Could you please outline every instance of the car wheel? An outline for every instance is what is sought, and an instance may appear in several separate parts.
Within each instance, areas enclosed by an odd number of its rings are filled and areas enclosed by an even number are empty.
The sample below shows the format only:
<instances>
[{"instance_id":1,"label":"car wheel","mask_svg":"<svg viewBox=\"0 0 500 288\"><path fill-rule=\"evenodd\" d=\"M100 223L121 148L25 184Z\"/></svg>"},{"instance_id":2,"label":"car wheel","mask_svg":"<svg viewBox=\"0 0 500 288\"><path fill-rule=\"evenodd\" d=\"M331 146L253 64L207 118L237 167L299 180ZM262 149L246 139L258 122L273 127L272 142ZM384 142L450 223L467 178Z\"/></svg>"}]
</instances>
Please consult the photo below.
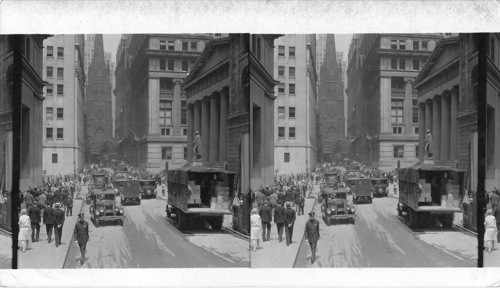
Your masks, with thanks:
<instances>
[{"instance_id":1,"label":"car wheel","mask_svg":"<svg viewBox=\"0 0 500 288\"><path fill-rule=\"evenodd\" d=\"M120 219L122 220L119 220L119 225L122 226L124 225L124 219Z\"/></svg>"},{"instance_id":2,"label":"car wheel","mask_svg":"<svg viewBox=\"0 0 500 288\"><path fill-rule=\"evenodd\" d=\"M401 208L399 203L398 202L397 208L398 216L402 216L403 214L403 212Z\"/></svg>"},{"instance_id":3,"label":"car wheel","mask_svg":"<svg viewBox=\"0 0 500 288\"><path fill-rule=\"evenodd\" d=\"M141 199L140 199L137 201L138 205L141 205Z\"/></svg>"},{"instance_id":4,"label":"car wheel","mask_svg":"<svg viewBox=\"0 0 500 288\"><path fill-rule=\"evenodd\" d=\"M328 216L326 216L325 219L325 224L328 226L332 225L331 224L331 218Z\"/></svg>"},{"instance_id":5,"label":"car wheel","mask_svg":"<svg viewBox=\"0 0 500 288\"><path fill-rule=\"evenodd\" d=\"M100 222L98 218L95 218L95 226L98 227L99 227Z\"/></svg>"},{"instance_id":6,"label":"car wheel","mask_svg":"<svg viewBox=\"0 0 500 288\"><path fill-rule=\"evenodd\" d=\"M171 218L172 214L170 210L169 210L167 206L166 211L166 213L168 218Z\"/></svg>"}]
</instances>

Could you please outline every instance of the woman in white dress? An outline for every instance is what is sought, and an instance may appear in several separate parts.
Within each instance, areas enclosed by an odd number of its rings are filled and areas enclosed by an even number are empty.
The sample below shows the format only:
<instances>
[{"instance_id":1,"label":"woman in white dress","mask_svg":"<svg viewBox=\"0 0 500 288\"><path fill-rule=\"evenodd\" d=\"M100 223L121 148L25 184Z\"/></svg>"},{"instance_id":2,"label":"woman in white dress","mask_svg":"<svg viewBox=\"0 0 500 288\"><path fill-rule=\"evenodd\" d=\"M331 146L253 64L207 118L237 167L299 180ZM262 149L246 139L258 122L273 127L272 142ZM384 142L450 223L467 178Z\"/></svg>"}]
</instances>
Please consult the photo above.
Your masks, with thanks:
<instances>
[{"instance_id":1,"label":"woman in white dress","mask_svg":"<svg viewBox=\"0 0 500 288\"><path fill-rule=\"evenodd\" d=\"M485 222L484 221L485 229L484 239L487 243L488 249L488 253L490 253L494 247L495 240L497 239L497 233L498 233L496 224L496 220L494 216L492 214L492 210L488 209L486 213Z\"/></svg>"},{"instance_id":2,"label":"woman in white dress","mask_svg":"<svg viewBox=\"0 0 500 288\"><path fill-rule=\"evenodd\" d=\"M256 251L257 248L260 248L260 242L262 235L262 227L261 218L257 213L257 208L253 208L251 211L250 223L251 225L251 239L253 251Z\"/></svg>"},{"instance_id":3,"label":"woman in white dress","mask_svg":"<svg viewBox=\"0 0 500 288\"><path fill-rule=\"evenodd\" d=\"M19 233L18 240L21 241L22 245L22 252L25 252L29 247L29 243L31 235L31 222L29 216L25 214L27 213L26 209L22 209L21 211L21 215L19 218L19 223L18 221L19 227Z\"/></svg>"}]
</instances>

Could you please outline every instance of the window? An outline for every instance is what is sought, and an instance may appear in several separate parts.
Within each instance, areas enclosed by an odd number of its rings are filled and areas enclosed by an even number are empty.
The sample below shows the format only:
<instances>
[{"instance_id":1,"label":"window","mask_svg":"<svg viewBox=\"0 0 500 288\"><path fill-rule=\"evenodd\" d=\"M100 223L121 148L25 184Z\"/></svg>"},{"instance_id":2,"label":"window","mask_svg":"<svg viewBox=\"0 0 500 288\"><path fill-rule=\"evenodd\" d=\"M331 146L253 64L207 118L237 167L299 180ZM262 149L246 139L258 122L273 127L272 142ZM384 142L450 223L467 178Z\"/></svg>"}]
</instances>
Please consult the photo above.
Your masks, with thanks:
<instances>
[{"instance_id":1,"label":"window","mask_svg":"<svg viewBox=\"0 0 500 288\"><path fill-rule=\"evenodd\" d=\"M283 106L279 106L278 109L278 118L280 119L284 119L285 117L285 107Z\"/></svg>"},{"instance_id":2,"label":"window","mask_svg":"<svg viewBox=\"0 0 500 288\"><path fill-rule=\"evenodd\" d=\"M169 136L170 134L170 128L161 128L161 135L164 136Z\"/></svg>"},{"instance_id":3,"label":"window","mask_svg":"<svg viewBox=\"0 0 500 288\"><path fill-rule=\"evenodd\" d=\"M47 83L47 94L53 94L53 84L49 83L48 85Z\"/></svg>"},{"instance_id":4,"label":"window","mask_svg":"<svg viewBox=\"0 0 500 288\"><path fill-rule=\"evenodd\" d=\"M166 41L160 41L160 50L166 50L167 46L167 45Z\"/></svg>"},{"instance_id":5,"label":"window","mask_svg":"<svg viewBox=\"0 0 500 288\"><path fill-rule=\"evenodd\" d=\"M415 145L415 158L418 158L419 156L419 145L417 145L419 144Z\"/></svg>"},{"instance_id":6,"label":"window","mask_svg":"<svg viewBox=\"0 0 500 288\"><path fill-rule=\"evenodd\" d=\"M186 102L187 101L183 100L181 102L181 125L187 125L187 109Z\"/></svg>"},{"instance_id":7,"label":"window","mask_svg":"<svg viewBox=\"0 0 500 288\"><path fill-rule=\"evenodd\" d=\"M175 42L173 41L168 41L168 50L172 51L175 50Z\"/></svg>"},{"instance_id":8,"label":"window","mask_svg":"<svg viewBox=\"0 0 500 288\"><path fill-rule=\"evenodd\" d=\"M391 40L391 49L397 49L397 40Z\"/></svg>"},{"instance_id":9,"label":"window","mask_svg":"<svg viewBox=\"0 0 500 288\"><path fill-rule=\"evenodd\" d=\"M160 114L159 119L160 125L171 125L172 123L172 101L168 100L160 100Z\"/></svg>"},{"instance_id":10,"label":"window","mask_svg":"<svg viewBox=\"0 0 500 288\"><path fill-rule=\"evenodd\" d=\"M422 41L422 49L423 51L427 51L428 49L428 42L426 41Z\"/></svg>"},{"instance_id":11,"label":"window","mask_svg":"<svg viewBox=\"0 0 500 288\"><path fill-rule=\"evenodd\" d=\"M397 70L397 59L391 59L391 69L393 70Z\"/></svg>"},{"instance_id":12,"label":"window","mask_svg":"<svg viewBox=\"0 0 500 288\"><path fill-rule=\"evenodd\" d=\"M63 139L63 128L57 128L57 139Z\"/></svg>"},{"instance_id":13,"label":"window","mask_svg":"<svg viewBox=\"0 0 500 288\"><path fill-rule=\"evenodd\" d=\"M53 128L46 128L46 136L47 140L52 140L53 138Z\"/></svg>"},{"instance_id":14,"label":"window","mask_svg":"<svg viewBox=\"0 0 500 288\"><path fill-rule=\"evenodd\" d=\"M289 67L289 77L291 78L295 78L295 67Z\"/></svg>"},{"instance_id":15,"label":"window","mask_svg":"<svg viewBox=\"0 0 500 288\"><path fill-rule=\"evenodd\" d=\"M278 56L280 57L284 57L285 55L285 46L279 45L278 48Z\"/></svg>"},{"instance_id":16,"label":"window","mask_svg":"<svg viewBox=\"0 0 500 288\"><path fill-rule=\"evenodd\" d=\"M283 66L278 66L278 76L280 77L284 77L285 71L285 67Z\"/></svg>"},{"instance_id":17,"label":"window","mask_svg":"<svg viewBox=\"0 0 500 288\"><path fill-rule=\"evenodd\" d=\"M405 66L405 61L406 63L405 59L399 59L399 68L400 70L404 70L406 69Z\"/></svg>"},{"instance_id":18,"label":"window","mask_svg":"<svg viewBox=\"0 0 500 288\"><path fill-rule=\"evenodd\" d=\"M393 134L402 134L403 132L403 130L401 126L394 126L393 129Z\"/></svg>"},{"instance_id":19,"label":"window","mask_svg":"<svg viewBox=\"0 0 500 288\"><path fill-rule=\"evenodd\" d=\"M57 108L57 119L63 119L64 114L63 111L64 111L63 108Z\"/></svg>"},{"instance_id":20,"label":"window","mask_svg":"<svg viewBox=\"0 0 500 288\"><path fill-rule=\"evenodd\" d=\"M47 107L46 110L46 119L48 120L52 120L53 118L53 107ZM52 129L51 127L50 129Z\"/></svg>"},{"instance_id":21,"label":"window","mask_svg":"<svg viewBox=\"0 0 500 288\"><path fill-rule=\"evenodd\" d=\"M289 107L289 118L295 118L295 107Z\"/></svg>"},{"instance_id":22,"label":"window","mask_svg":"<svg viewBox=\"0 0 500 288\"><path fill-rule=\"evenodd\" d=\"M53 46L47 46L47 57L53 57L54 49L53 51Z\"/></svg>"},{"instance_id":23,"label":"window","mask_svg":"<svg viewBox=\"0 0 500 288\"><path fill-rule=\"evenodd\" d=\"M284 83L280 83L279 85L278 83L278 93L280 94L284 94L285 92L285 87Z\"/></svg>"},{"instance_id":24,"label":"window","mask_svg":"<svg viewBox=\"0 0 500 288\"><path fill-rule=\"evenodd\" d=\"M401 50L405 50L406 48L405 44L405 40L399 40L399 49Z\"/></svg>"},{"instance_id":25,"label":"window","mask_svg":"<svg viewBox=\"0 0 500 288\"><path fill-rule=\"evenodd\" d=\"M167 69L169 71L174 71L175 64L174 60L168 60L168 64Z\"/></svg>"},{"instance_id":26,"label":"window","mask_svg":"<svg viewBox=\"0 0 500 288\"><path fill-rule=\"evenodd\" d=\"M197 42L191 42L190 46L191 44L191 51L195 51L196 53L197 49Z\"/></svg>"},{"instance_id":27,"label":"window","mask_svg":"<svg viewBox=\"0 0 500 288\"><path fill-rule=\"evenodd\" d=\"M182 61L182 70L183 72L187 72L189 68L189 61Z\"/></svg>"},{"instance_id":28,"label":"window","mask_svg":"<svg viewBox=\"0 0 500 288\"><path fill-rule=\"evenodd\" d=\"M406 86L406 84L403 77L392 77L391 80L391 89L395 89L404 90Z\"/></svg>"},{"instance_id":29,"label":"window","mask_svg":"<svg viewBox=\"0 0 500 288\"><path fill-rule=\"evenodd\" d=\"M57 70L57 77L60 78L64 78L64 68L58 67Z\"/></svg>"},{"instance_id":30,"label":"window","mask_svg":"<svg viewBox=\"0 0 500 288\"><path fill-rule=\"evenodd\" d=\"M53 76L53 67L49 66L47 66L47 78L52 78Z\"/></svg>"},{"instance_id":31,"label":"window","mask_svg":"<svg viewBox=\"0 0 500 288\"><path fill-rule=\"evenodd\" d=\"M54 154L56 153L52 154L52 163L58 163L58 154Z\"/></svg>"},{"instance_id":32,"label":"window","mask_svg":"<svg viewBox=\"0 0 500 288\"><path fill-rule=\"evenodd\" d=\"M185 145L183 148L183 159L187 159L188 155L187 157L188 153L188 149Z\"/></svg>"},{"instance_id":33,"label":"window","mask_svg":"<svg viewBox=\"0 0 500 288\"><path fill-rule=\"evenodd\" d=\"M278 127L278 137L280 138L284 138L285 136L285 127Z\"/></svg>"},{"instance_id":34,"label":"window","mask_svg":"<svg viewBox=\"0 0 500 288\"><path fill-rule=\"evenodd\" d=\"M419 43L420 45L419 41L413 41L413 50L418 51L419 49Z\"/></svg>"},{"instance_id":35,"label":"window","mask_svg":"<svg viewBox=\"0 0 500 288\"><path fill-rule=\"evenodd\" d=\"M418 99L412 99L412 119L413 124L418 124L419 122L419 116L418 118L419 112ZM417 132L416 134L418 134ZM418 129L417 130L418 132Z\"/></svg>"},{"instance_id":36,"label":"window","mask_svg":"<svg viewBox=\"0 0 500 288\"><path fill-rule=\"evenodd\" d=\"M289 163L290 161L290 153L286 152L285 154L284 152L284 161L285 163Z\"/></svg>"},{"instance_id":37,"label":"window","mask_svg":"<svg viewBox=\"0 0 500 288\"><path fill-rule=\"evenodd\" d=\"M295 84L289 84L289 94L295 94Z\"/></svg>"},{"instance_id":38,"label":"window","mask_svg":"<svg viewBox=\"0 0 500 288\"><path fill-rule=\"evenodd\" d=\"M402 145L395 145L394 148L394 158L404 158L404 146Z\"/></svg>"},{"instance_id":39,"label":"window","mask_svg":"<svg viewBox=\"0 0 500 288\"><path fill-rule=\"evenodd\" d=\"M183 136L187 136L187 129L185 128L181 129L183 130Z\"/></svg>"},{"instance_id":40,"label":"window","mask_svg":"<svg viewBox=\"0 0 500 288\"><path fill-rule=\"evenodd\" d=\"M295 127L289 127L289 138L295 138Z\"/></svg>"},{"instance_id":41,"label":"window","mask_svg":"<svg viewBox=\"0 0 500 288\"><path fill-rule=\"evenodd\" d=\"M164 59L160 59L160 70L166 70L166 60Z\"/></svg>"},{"instance_id":42,"label":"window","mask_svg":"<svg viewBox=\"0 0 500 288\"><path fill-rule=\"evenodd\" d=\"M57 84L57 94L59 95L63 95L64 93L64 85L62 84Z\"/></svg>"},{"instance_id":43,"label":"window","mask_svg":"<svg viewBox=\"0 0 500 288\"><path fill-rule=\"evenodd\" d=\"M182 51L188 51L188 42L182 42Z\"/></svg>"},{"instance_id":44,"label":"window","mask_svg":"<svg viewBox=\"0 0 500 288\"><path fill-rule=\"evenodd\" d=\"M295 58L295 47L291 46L289 48L289 57L291 58Z\"/></svg>"},{"instance_id":45,"label":"window","mask_svg":"<svg viewBox=\"0 0 500 288\"><path fill-rule=\"evenodd\" d=\"M418 127L414 127L414 134L419 134L419 127L417 126Z\"/></svg>"},{"instance_id":46,"label":"window","mask_svg":"<svg viewBox=\"0 0 500 288\"><path fill-rule=\"evenodd\" d=\"M392 99L391 102L391 122L394 123L404 123L403 111L404 107L404 100L402 99Z\"/></svg>"},{"instance_id":47,"label":"window","mask_svg":"<svg viewBox=\"0 0 500 288\"><path fill-rule=\"evenodd\" d=\"M62 58L64 57L64 47L58 47L57 50L57 57Z\"/></svg>"},{"instance_id":48,"label":"window","mask_svg":"<svg viewBox=\"0 0 500 288\"><path fill-rule=\"evenodd\" d=\"M172 158L172 147L162 147L162 160L171 160Z\"/></svg>"},{"instance_id":49,"label":"window","mask_svg":"<svg viewBox=\"0 0 500 288\"><path fill-rule=\"evenodd\" d=\"M173 83L171 79L169 78L160 78L160 90L173 90Z\"/></svg>"},{"instance_id":50,"label":"window","mask_svg":"<svg viewBox=\"0 0 500 288\"><path fill-rule=\"evenodd\" d=\"M419 67L420 61L418 60L413 60L413 70L419 71L418 70L421 68Z\"/></svg>"}]
</instances>

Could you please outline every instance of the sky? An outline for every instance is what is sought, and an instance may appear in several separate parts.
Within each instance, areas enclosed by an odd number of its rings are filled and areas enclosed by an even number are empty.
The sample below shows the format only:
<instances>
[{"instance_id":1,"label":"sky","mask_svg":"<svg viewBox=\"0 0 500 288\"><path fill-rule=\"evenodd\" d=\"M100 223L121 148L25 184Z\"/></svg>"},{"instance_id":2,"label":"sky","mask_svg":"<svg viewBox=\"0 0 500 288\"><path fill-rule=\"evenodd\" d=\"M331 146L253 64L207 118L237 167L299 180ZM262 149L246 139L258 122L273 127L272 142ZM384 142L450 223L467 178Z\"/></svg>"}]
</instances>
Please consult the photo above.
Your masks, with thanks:
<instances>
[{"instance_id":1,"label":"sky","mask_svg":"<svg viewBox=\"0 0 500 288\"><path fill-rule=\"evenodd\" d=\"M336 50L338 52L344 52L344 60L347 61L349 47L353 34L335 34L335 38Z\"/></svg>"}]
</instances>

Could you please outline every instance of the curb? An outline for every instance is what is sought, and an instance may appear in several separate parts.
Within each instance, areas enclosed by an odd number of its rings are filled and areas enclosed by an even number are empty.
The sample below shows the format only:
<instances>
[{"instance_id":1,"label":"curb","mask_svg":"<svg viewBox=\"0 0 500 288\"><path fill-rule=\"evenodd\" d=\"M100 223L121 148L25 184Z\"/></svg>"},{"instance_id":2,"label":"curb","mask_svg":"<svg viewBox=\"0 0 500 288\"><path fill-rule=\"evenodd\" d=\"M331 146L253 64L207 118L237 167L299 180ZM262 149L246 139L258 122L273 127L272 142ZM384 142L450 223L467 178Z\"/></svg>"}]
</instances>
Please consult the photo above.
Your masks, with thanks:
<instances>
[{"instance_id":1,"label":"curb","mask_svg":"<svg viewBox=\"0 0 500 288\"><path fill-rule=\"evenodd\" d=\"M452 227L455 228L456 228L465 232L468 233L472 234L472 235L477 237L477 232L475 232L462 226L453 224Z\"/></svg>"},{"instance_id":2,"label":"curb","mask_svg":"<svg viewBox=\"0 0 500 288\"><path fill-rule=\"evenodd\" d=\"M295 256L294 263L293 261L293 266L290 268L295 268L296 262L298 258L298 254L300 253L301 245L302 245L304 241L305 231L303 231L300 242L299 247ZM308 213L314 210L318 202L317 203L317 199L315 196L316 200L315 198L313 205L311 209Z\"/></svg>"},{"instance_id":3,"label":"curb","mask_svg":"<svg viewBox=\"0 0 500 288\"><path fill-rule=\"evenodd\" d=\"M235 234L248 240L250 240L250 237L247 235L230 228L226 227L222 227L222 229L232 234Z\"/></svg>"},{"instance_id":4,"label":"curb","mask_svg":"<svg viewBox=\"0 0 500 288\"><path fill-rule=\"evenodd\" d=\"M12 237L12 232L9 231L5 229L1 228L0 229L0 234L1 234L8 237Z\"/></svg>"}]
</instances>

